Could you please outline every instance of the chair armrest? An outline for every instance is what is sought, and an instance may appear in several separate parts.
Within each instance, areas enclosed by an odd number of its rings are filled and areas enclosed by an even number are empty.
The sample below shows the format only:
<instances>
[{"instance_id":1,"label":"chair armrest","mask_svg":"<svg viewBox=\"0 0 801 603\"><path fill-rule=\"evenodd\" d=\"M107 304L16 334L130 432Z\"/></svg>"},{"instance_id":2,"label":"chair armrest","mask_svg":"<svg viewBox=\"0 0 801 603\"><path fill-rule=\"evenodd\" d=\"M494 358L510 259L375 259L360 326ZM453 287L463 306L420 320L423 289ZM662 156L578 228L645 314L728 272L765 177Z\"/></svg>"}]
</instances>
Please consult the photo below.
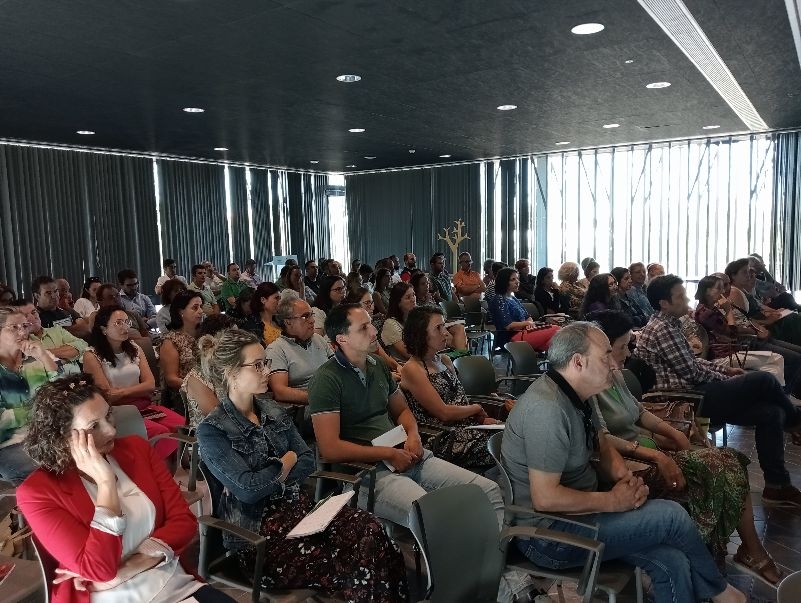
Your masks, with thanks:
<instances>
[{"instance_id":1,"label":"chair armrest","mask_svg":"<svg viewBox=\"0 0 801 603\"><path fill-rule=\"evenodd\" d=\"M688 400L694 400L699 401L703 399L704 395L703 393L686 390L663 390L665 391L651 392L642 395L641 401L645 401L649 399L660 398L676 398Z\"/></svg>"},{"instance_id":2,"label":"chair armrest","mask_svg":"<svg viewBox=\"0 0 801 603\"><path fill-rule=\"evenodd\" d=\"M516 381L533 382L540 378L544 372L542 373L535 373L524 375L516 375L504 376L496 378L496 383L500 383L506 381Z\"/></svg>"},{"instance_id":3,"label":"chair armrest","mask_svg":"<svg viewBox=\"0 0 801 603\"><path fill-rule=\"evenodd\" d=\"M517 505L505 505L505 512L517 515L525 515L530 517L550 519L567 523L586 528L593 531L597 537L599 527L596 523L574 518L576 517L557 513L549 513L538 511L534 509Z\"/></svg>"},{"instance_id":4,"label":"chair armrest","mask_svg":"<svg viewBox=\"0 0 801 603\"><path fill-rule=\"evenodd\" d=\"M506 400L505 398L499 398L494 396L480 395L467 395L468 401L483 404L485 403L494 406L503 407ZM513 400L517 398L512 397Z\"/></svg>"},{"instance_id":5,"label":"chair armrest","mask_svg":"<svg viewBox=\"0 0 801 603\"><path fill-rule=\"evenodd\" d=\"M502 542L504 542L516 537L529 538L535 538L572 545L589 551L599 556L602 552L604 548L604 543L597 540L556 530L551 529L527 526L511 526L503 529L500 536Z\"/></svg>"},{"instance_id":6,"label":"chair armrest","mask_svg":"<svg viewBox=\"0 0 801 603\"><path fill-rule=\"evenodd\" d=\"M208 515L198 516L198 522L203 526L210 527L233 535L246 541L253 546L257 547L266 545L266 538L259 534L246 529L224 520Z\"/></svg>"}]
</instances>

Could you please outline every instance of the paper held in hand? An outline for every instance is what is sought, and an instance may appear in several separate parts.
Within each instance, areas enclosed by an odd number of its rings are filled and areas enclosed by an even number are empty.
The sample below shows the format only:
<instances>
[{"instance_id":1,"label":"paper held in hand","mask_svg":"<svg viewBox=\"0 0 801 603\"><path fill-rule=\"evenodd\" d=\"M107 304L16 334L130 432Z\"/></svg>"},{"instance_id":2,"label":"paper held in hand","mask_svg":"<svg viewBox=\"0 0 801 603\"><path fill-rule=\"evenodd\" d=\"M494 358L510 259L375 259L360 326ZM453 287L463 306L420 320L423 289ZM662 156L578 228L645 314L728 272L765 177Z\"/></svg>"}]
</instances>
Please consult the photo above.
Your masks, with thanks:
<instances>
[{"instance_id":1,"label":"paper held in hand","mask_svg":"<svg viewBox=\"0 0 801 603\"><path fill-rule=\"evenodd\" d=\"M465 427L465 429L470 430L505 430L505 423L498 423L496 424L488 424L474 425Z\"/></svg>"},{"instance_id":2,"label":"paper held in hand","mask_svg":"<svg viewBox=\"0 0 801 603\"><path fill-rule=\"evenodd\" d=\"M342 494L327 497L317 505L287 534L286 538L297 538L306 536L324 531L334 518L350 499L355 494L352 490Z\"/></svg>"},{"instance_id":3,"label":"paper held in hand","mask_svg":"<svg viewBox=\"0 0 801 603\"><path fill-rule=\"evenodd\" d=\"M399 425L394 428L375 438L371 442L373 446L395 447L403 443L407 440L407 433L402 425ZM384 463L392 472L395 472L395 467L385 460Z\"/></svg>"}]
</instances>

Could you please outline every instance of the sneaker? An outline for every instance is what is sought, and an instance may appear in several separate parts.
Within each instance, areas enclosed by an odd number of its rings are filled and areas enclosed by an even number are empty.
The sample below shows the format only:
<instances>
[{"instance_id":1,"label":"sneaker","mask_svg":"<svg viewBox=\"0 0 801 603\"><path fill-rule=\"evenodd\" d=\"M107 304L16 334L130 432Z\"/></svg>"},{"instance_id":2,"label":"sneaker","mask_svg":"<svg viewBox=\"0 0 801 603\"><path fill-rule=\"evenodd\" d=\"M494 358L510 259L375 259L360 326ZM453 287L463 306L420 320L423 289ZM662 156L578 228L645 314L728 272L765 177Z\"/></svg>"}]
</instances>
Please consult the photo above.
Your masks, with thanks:
<instances>
[{"instance_id":1,"label":"sneaker","mask_svg":"<svg viewBox=\"0 0 801 603\"><path fill-rule=\"evenodd\" d=\"M791 485L777 487L770 487L766 486L763 491L762 496L763 502L770 505L796 507L801 507L801 492L795 487Z\"/></svg>"}]
</instances>

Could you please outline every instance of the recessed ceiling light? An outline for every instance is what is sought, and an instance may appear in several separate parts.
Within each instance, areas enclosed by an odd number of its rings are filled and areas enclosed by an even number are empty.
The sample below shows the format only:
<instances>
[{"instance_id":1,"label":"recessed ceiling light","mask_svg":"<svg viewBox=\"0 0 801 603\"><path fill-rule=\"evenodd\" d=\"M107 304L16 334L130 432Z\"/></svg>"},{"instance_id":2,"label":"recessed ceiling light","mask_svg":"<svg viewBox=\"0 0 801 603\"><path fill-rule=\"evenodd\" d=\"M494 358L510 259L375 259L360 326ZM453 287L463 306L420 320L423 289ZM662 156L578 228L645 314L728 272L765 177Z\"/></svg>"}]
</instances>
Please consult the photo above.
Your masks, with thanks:
<instances>
[{"instance_id":1,"label":"recessed ceiling light","mask_svg":"<svg viewBox=\"0 0 801 603\"><path fill-rule=\"evenodd\" d=\"M313 164L317 164L320 162L317 160L310 160L310 163Z\"/></svg>"},{"instance_id":2,"label":"recessed ceiling light","mask_svg":"<svg viewBox=\"0 0 801 603\"><path fill-rule=\"evenodd\" d=\"M602 127L606 129L618 128L621 125L617 123L610 123L608 124L604 124Z\"/></svg>"},{"instance_id":3,"label":"recessed ceiling light","mask_svg":"<svg viewBox=\"0 0 801 603\"><path fill-rule=\"evenodd\" d=\"M570 141L560 141L555 143L557 145L565 145L570 144Z\"/></svg>"},{"instance_id":4,"label":"recessed ceiling light","mask_svg":"<svg viewBox=\"0 0 801 603\"><path fill-rule=\"evenodd\" d=\"M76 133L80 135L94 135L95 133L94 131L86 130L78 130Z\"/></svg>"},{"instance_id":5,"label":"recessed ceiling light","mask_svg":"<svg viewBox=\"0 0 801 603\"><path fill-rule=\"evenodd\" d=\"M361 76L353 74L345 74L335 77L338 81L346 83L352 83L360 81L362 79Z\"/></svg>"},{"instance_id":6,"label":"recessed ceiling light","mask_svg":"<svg viewBox=\"0 0 801 603\"><path fill-rule=\"evenodd\" d=\"M212 150L217 151L227 151L230 150L226 147L216 147Z\"/></svg>"},{"instance_id":7,"label":"recessed ceiling light","mask_svg":"<svg viewBox=\"0 0 801 603\"><path fill-rule=\"evenodd\" d=\"M517 109L517 105L509 104L505 104L497 107L498 110L503 111L508 111L512 110Z\"/></svg>"},{"instance_id":8,"label":"recessed ceiling light","mask_svg":"<svg viewBox=\"0 0 801 603\"><path fill-rule=\"evenodd\" d=\"M634 63L634 61L633 59L629 59L624 61L625 64L630 64Z\"/></svg>"},{"instance_id":9,"label":"recessed ceiling light","mask_svg":"<svg viewBox=\"0 0 801 603\"><path fill-rule=\"evenodd\" d=\"M443 154L438 157L442 158L450 158L451 156L451 154Z\"/></svg>"},{"instance_id":10,"label":"recessed ceiling light","mask_svg":"<svg viewBox=\"0 0 801 603\"><path fill-rule=\"evenodd\" d=\"M708 126L703 126L702 129L708 130L721 128L720 127L720 125L706 125Z\"/></svg>"},{"instance_id":11,"label":"recessed ceiling light","mask_svg":"<svg viewBox=\"0 0 801 603\"><path fill-rule=\"evenodd\" d=\"M371 160L376 159L376 156L364 156L365 159Z\"/></svg>"},{"instance_id":12,"label":"recessed ceiling light","mask_svg":"<svg viewBox=\"0 0 801 603\"><path fill-rule=\"evenodd\" d=\"M413 154L417 151L414 149L410 149L407 151L411 154Z\"/></svg>"},{"instance_id":13,"label":"recessed ceiling light","mask_svg":"<svg viewBox=\"0 0 801 603\"><path fill-rule=\"evenodd\" d=\"M588 35L597 33L604 30L605 26L599 23L585 23L576 26L571 29L571 33L578 35Z\"/></svg>"},{"instance_id":14,"label":"recessed ceiling light","mask_svg":"<svg viewBox=\"0 0 801 603\"><path fill-rule=\"evenodd\" d=\"M663 81L661 82L656 82L650 83L646 85L646 88L651 89L657 89L666 88L672 85L670 84L672 83Z\"/></svg>"},{"instance_id":15,"label":"recessed ceiling light","mask_svg":"<svg viewBox=\"0 0 801 603\"><path fill-rule=\"evenodd\" d=\"M352 133L361 133L365 132L365 129L363 128L352 128L348 130L348 131Z\"/></svg>"},{"instance_id":16,"label":"recessed ceiling light","mask_svg":"<svg viewBox=\"0 0 801 603\"><path fill-rule=\"evenodd\" d=\"M191 113L201 113L205 112L205 109L196 107L186 107L182 109L184 112Z\"/></svg>"},{"instance_id":17,"label":"recessed ceiling light","mask_svg":"<svg viewBox=\"0 0 801 603\"><path fill-rule=\"evenodd\" d=\"M356 168L356 165L350 164L352 165L347 165L346 168Z\"/></svg>"}]
</instances>

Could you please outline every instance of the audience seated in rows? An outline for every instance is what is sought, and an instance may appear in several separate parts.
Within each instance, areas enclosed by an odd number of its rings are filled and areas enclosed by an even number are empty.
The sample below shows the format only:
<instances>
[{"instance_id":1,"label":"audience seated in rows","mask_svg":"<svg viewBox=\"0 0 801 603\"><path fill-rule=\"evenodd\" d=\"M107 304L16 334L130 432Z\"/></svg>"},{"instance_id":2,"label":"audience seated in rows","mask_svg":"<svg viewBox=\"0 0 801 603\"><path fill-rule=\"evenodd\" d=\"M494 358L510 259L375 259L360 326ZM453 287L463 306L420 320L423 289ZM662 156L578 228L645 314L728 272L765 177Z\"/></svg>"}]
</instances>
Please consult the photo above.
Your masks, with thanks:
<instances>
[{"instance_id":1,"label":"audience seated in rows","mask_svg":"<svg viewBox=\"0 0 801 603\"><path fill-rule=\"evenodd\" d=\"M448 335L443 318L443 312L438 308L427 306L414 308L409 314L403 328L403 342L411 357L400 370L400 384L408 406L418 423L444 429L443 433L434 440L432 451L435 456L465 468L483 470L494 464L486 446L488 438L493 432L466 428L480 425L500 423L495 419L489 418L481 405L470 403L449 357L438 353L447 346Z\"/></svg>"},{"instance_id":2,"label":"audience seated in rows","mask_svg":"<svg viewBox=\"0 0 801 603\"><path fill-rule=\"evenodd\" d=\"M372 515L346 505L336 516L324 533L300 538L287 545L286 535L313 506L313 502L300 487L315 469L314 456L283 410L270 401L257 398L268 389L268 364L264 359L264 349L251 334L237 330L227 330L215 337L206 336L199 342L203 370L226 395L199 426L197 432L202 457L213 474L225 487L222 504L224 518L267 537L263 586L269 588L299 588L311 586L352 601L404 601L408 594L403 556ZM244 568L253 567L255 550L227 534L226 547L238 556Z\"/></svg>"},{"instance_id":3,"label":"audience seated in rows","mask_svg":"<svg viewBox=\"0 0 801 603\"><path fill-rule=\"evenodd\" d=\"M709 338L709 351L706 358L720 365L736 365L748 370L761 370L773 374L782 387L789 383L785 390L792 393L796 391L798 380L801 376L801 354L789 348L758 340L753 342L749 340L745 352L739 348L741 333L736 321L732 305L723 294L723 284L720 278L710 274L699 281L695 296L698 301L694 314L695 321L705 329ZM748 330L745 335L753 335Z\"/></svg>"},{"instance_id":4,"label":"audience seated in rows","mask_svg":"<svg viewBox=\"0 0 801 603\"><path fill-rule=\"evenodd\" d=\"M773 375L760 371L745 373L740 367L726 367L695 357L681 331L679 318L688 314L688 302L682 279L672 275L657 277L649 283L647 291L649 299L656 312L638 337L635 355L653 368L656 374L655 390L698 390L704 394L699 411L713 425L727 424L755 426L756 449L765 480L763 499L767 503L801 506L801 492L791 484L784 460L784 430L790 431L794 442L801 443L801 408L795 408Z\"/></svg>"},{"instance_id":5,"label":"audience seated in rows","mask_svg":"<svg viewBox=\"0 0 801 603\"><path fill-rule=\"evenodd\" d=\"M472 269L473 262L470 253L464 252L458 255L459 265L459 269L453 276L452 280L456 293L461 299L470 298L478 300L486 289L486 285L480 274Z\"/></svg>"},{"instance_id":6,"label":"audience seated in rows","mask_svg":"<svg viewBox=\"0 0 801 603\"><path fill-rule=\"evenodd\" d=\"M129 338L128 330L132 323L121 306L107 306L100 309L95 318L91 336L92 346L84 355L84 370L93 377L94 382L111 405L134 405L143 415L148 438L173 432L185 422L184 417L163 406L153 404L152 397L156 389L155 379L145 355L140 346ZM177 449L177 442L167 439L156 442L156 450L164 458L168 458Z\"/></svg>"},{"instance_id":7,"label":"audience seated in rows","mask_svg":"<svg viewBox=\"0 0 801 603\"><path fill-rule=\"evenodd\" d=\"M240 282L253 289L257 288L263 281L262 277L256 272L257 263L255 259L247 259L244 263L240 277Z\"/></svg>"},{"instance_id":8,"label":"audience seated in rows","mask_svg":"<svg viewBox=\"0 0 801 603\"><path fill-rule=\"evenodd\" d=\"M614 276L608 273L596 274L591 280L586 291L579 314L580 318L584 318L588 313L598 311L610 309L620 310L620 303L617 297L618 286L617 281Z\"/></svg>"},{"instance_id":9,"label":"audience seated in rows","mask_svg":"<svg viewBox=\"0 0 801 603\"><path fill-rule=\"evenodd\" d=\"M61 326L77 337L86 338L89 333L89 327L86 321L76 312L72 309L64 310L58 307L59 297L58 287L54 279L49 276L41 276L34 279L31 288L33 299L39 313L43 327Z\"/></svg>"},{"instance_id":10,"label":"audience seated in rows","mask_svg":"<svg viewBox=\"0 0 801 603\"><path fill-rule=\"evenodd\" d=\"M156 318L158 331L163 335L169 331L168 326L171 320L170 311L170 307L174 298L180 293L187 291L187 287L184 282L177 279L172 279L165 282L162 288L161 297L162 306L157 313Z\"/></svg>"},{"instance_id":11,"label":"audience seated in rows","mask_svg":"<svg viewBox=\"0 0 801 603\"><path fill-rule=\"evenodd\" d=\"M90 600L165 601L195 600L201 603L233 603L233 599L198 580L181 565L180 555L197 535L197 520L188 507L178 486L162 461L148 443L135 435L115 440L116 432L109 405L89 375L81 374L47 384L38 392L33 408L26 445L33 459L42 466L16 491L18 504L38 541L57 562L50 600L59 603Z\"/></svg>"},{"instance_id":12,"label":"audience seated in rows","mask_svg":"<svg viewBox=\"0 0 801 603\"><path fill-rule=\"evenodd\" d=\"M162 288L167 281L170 280L176 279L182 282L185 286L188 284L185 277L177 274L177 261L171 258L165 258L162 264L164 272L157 280L154 289L156 295L162 295Z\"/></svg>"},{"instance_id":13,"label":"audience seated in rows","mask_svg":"<svg viewBox=\"0 0 801 603\"><path fill-rule=\"evenodd\" d=\"M611 387L610 342L601 330L589 323L577 322L563 327L554 337L547 353L551 369L527 390L513 408L507 421L502 443L503 461L512 483L515 504L548 513L581 514L581 519L598 525L597 535L588 527L553 519L520 517L516 522L597 538L604 543L603 560L620 559L642 568L650 577L655 601L693 601L710 597L715 602L745 602L745 597L728 584L718 569L695 525L683 508L675 502L661 499L648 500L648 488L639 477L634 477L619 454L593 424L590 398ZM535 563L554 568L579 567L585 563L586 551L544 539L516 539L516 547ZM614 485L607 491L599 489L601 479ZM600 460L591 464L593 455Z\"/></svg>"},{"instance_id":14,"label":"audience seated in rows","mask_svg":"<svg viewBox=\"0 0 801 603\"><path fill-rule=\"evenodd\" d=\"M616 279L618 285L617 290L617 297L620 307L619 309L626 314L632 322L635 328L641 328L647 323L649 318L653 311L648 303L649 312L644 312L635 297L633 282L630 269L623 267L616 267L611 270L610 274ZM644 265L643 267L643 276L644 274ZM647 304L647 296L645 300Z\"/></svg>"},{"instance_id":15,"label":"audience seated in rows","mask_svg":"<svg viewBox=\"0 0 801 603\"><path fill-rule=\"evenodd\" d=\"M536 323L514 295L519 286L519 278L516 270L507 267L500 270L496 278L496 295L488 302L488 309L496 329L494 346L501 349L508 341L527 341L535 350L544 351L548 349L551 339L559 327L555 326Z\"/></svg>"},{"instance_id":16,"label":"audience seated in rows","mask_svg":"<svg viewBox=\"0 0 801 603\"><path fill-rule=\"evenodd\" d=\"M22 447L30 415L30 400L39 388L48 381L61 376L62 370L56 358L39 343L29 338L31 324L25 314L17 307L0 307L0 408L3 417L0 423L0 478L15 485L20 483L37 467Z\"/></svg>"},{"instance_id":17,"label":"audience seated in rows","mask_svg":"<svg viewBox=\"0 0 801 603\"><path fill-rule=\"evenodd\" d=\"M613 310L590 314L589 319L599 326L611 343L612 385L591 398L597 428L617 451L624 456L649 463L654 469L646 472L645 484L649 489L649 498L663 498L682 503L698 527L704 541L720 567L724 566L729 537L736 528L742 542L733 560L759 575L771 585L775 585L783 576L762 545L756 532L747 471L748 458L732 448L691 448L688 437L669 423L650 413L629 391L621 371L629 355L633 324L625 314ZM648 438L641 435L642 431L651 433L654 437ZM657 436L661 445L655 445Z\"/></svg>"},{"instance_id":18,"label":"audience seated in rows","mask_svg":"<svg viewBox=\"0 0 801 603\"><path fill-rule=\"evenodd\" d=\"M202 300L196 292L184 291L177 294L170 305L170 311L171 321L168 325L168 331L162 342L160 349L159 361L162 381L162 396L166 395L170 392L177 392L181 386L185 377L196 364L196 349L195 345L198 327L203 318L202 307Z\"/></svg>"},{"instance_id":19,"label":"audience seated in rows","mask_svg":"<svg viewBox=\"0 0 801 603\"><path fill-rule=\"evenodd\" d=\"M239 295L249 285L245 282L241 281L241 274L239 265L234 262L228 264L226 271L227 275L221 286L221 290L220 294L221 300L227 311L233 308ZM255 286L251 288L255 289Z\"/></svg>"},{"instance_id":20,"label":"audience seated in rows","mask_svg":"<svg viewBox=\"0 0 801 603\"><path fill-rule=\"evenodd\" d=\"M631 278L631 288L625 292L625 297L631 306L635 306L640 310L636 314L640 314L649 317L655 312L648 299L646 292L646 266L641 262L634 262L629 267L629 271ZM634 310L631 315L635 315Z\"/></svg>"},{"instance_id":21,"label":"audience seated in rows","mask_svg":"<svg viewBox=\"0 0 801 603\"><path fill-rule=\"evenodd\" d=\"M535 301L535 292L538 280L531 272L531 265L528 259L522 258L515 262L514 267L518 272L520 283L519 289L515 296L526 302L531 302Z\"/></svg>"},{"instance_id":22,"label":"audience seated in rows","mask_svg":"<svg viewBox=\"0 0 801 603\"><path fill-rule=\"evenodd\" d=\"M191 275L192 280L187 287L188 290L197 293L202 299L202 307L203 313L207 316L217 314L221 311L215 296L207 282L207 268L201 264L197 264L192 267Z\"/></svg>"}]
</instances>

